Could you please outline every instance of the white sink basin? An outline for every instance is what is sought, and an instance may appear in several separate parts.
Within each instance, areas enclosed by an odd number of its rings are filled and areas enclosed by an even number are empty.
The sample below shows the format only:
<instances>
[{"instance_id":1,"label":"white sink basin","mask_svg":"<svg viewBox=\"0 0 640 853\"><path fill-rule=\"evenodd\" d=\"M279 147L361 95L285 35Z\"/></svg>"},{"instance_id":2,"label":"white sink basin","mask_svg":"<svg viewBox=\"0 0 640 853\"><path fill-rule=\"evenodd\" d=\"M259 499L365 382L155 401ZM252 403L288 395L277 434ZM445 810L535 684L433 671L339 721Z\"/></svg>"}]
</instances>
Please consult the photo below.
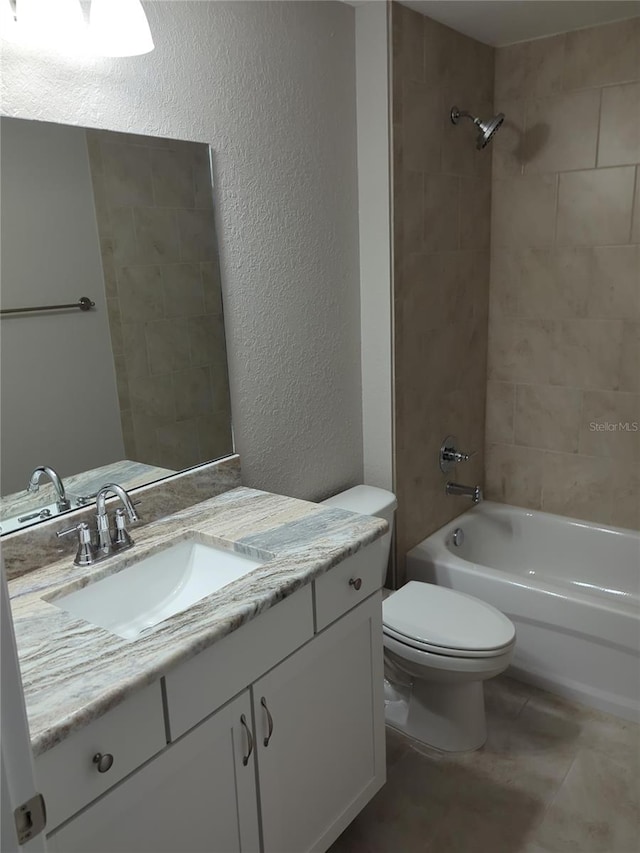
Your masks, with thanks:
<instances>
[{"instance_id":1,"label":"white sink basin","mask_svg":"<svg viewBox=\"0 0 640 853\"><path fill-rule=\"evenodd\" d=\"M269 559L257 560L224 548L190 539L180 542L85 587L49 602L65 611L125 639L135 639L143 632L175 614L183 611L213 592L251 572Z\"/></svg>"}]
</instances>

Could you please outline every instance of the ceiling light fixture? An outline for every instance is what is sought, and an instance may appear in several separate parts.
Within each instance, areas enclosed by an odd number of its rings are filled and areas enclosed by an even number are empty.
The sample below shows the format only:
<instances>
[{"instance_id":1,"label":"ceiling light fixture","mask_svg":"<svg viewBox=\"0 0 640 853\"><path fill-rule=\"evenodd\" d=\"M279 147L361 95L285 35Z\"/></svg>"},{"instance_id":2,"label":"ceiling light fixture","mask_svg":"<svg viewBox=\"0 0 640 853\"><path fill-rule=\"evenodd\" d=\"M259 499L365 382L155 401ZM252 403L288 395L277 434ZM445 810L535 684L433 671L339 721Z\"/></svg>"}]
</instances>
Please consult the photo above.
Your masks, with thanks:
<instances>
[{"instance_id":1,"label":"ceiling light fixture","mask_svg":"<svg viewBox=\"0 0 640 853\"><path fill-rule=\"evenodd\" d=\"M76 48L83 43L86 28L79 0L16 0L16 11L14 27L14 39L24 44L52 47L58 49Z\"/></svg>"},{"instance_id":2,"label":"ceiling light fixture","mask_svg":"<svg viewBox=\"0 0 640 853\"><path fill-rule=\"evenodd\" d=\"M141 55L154 50L154 44L148 21L140 0L92 0L90 12L90 34L94 52L101 56L118 57Z\"/></svg>"},{"instance_id":3,"label":"ceiling light fixture","mask_svg":"<svg viewBox=\"0 0 640 853\"><path fill-rule=\"evenodd\" d=\"M153 50L154 45L148 21L140 0L92 0L88 28L79 0L13 0L0 0L0 38L29 46L51 49L77 55L91 51L95 55L109 57L121 57L142 55Z\"/></svg>"},{"instance_id":4,"label":"ceiling light fixture","mask_svg":"<svg viewBox=\"0 0 640 853\"><path fill-rule=\"evenodd\" d=\"M15 36L16 24L14 11L10 0L0 0L0 32L2 33L2 37L11 41L15 41Z\"/></svg>"}]
</instances>

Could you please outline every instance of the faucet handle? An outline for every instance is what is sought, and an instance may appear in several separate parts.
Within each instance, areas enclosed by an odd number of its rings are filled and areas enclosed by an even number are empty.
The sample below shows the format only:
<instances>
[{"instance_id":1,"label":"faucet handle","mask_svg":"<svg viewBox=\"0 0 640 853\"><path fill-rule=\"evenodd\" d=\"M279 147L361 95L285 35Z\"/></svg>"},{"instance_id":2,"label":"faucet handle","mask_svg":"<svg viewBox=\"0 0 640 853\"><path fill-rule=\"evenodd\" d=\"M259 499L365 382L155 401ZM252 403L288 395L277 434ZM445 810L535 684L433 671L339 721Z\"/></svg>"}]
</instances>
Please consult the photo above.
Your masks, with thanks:
<instances>
[{"instance_id":1,"label":"faucet handle","mask_svg":"<svg viewBox=\"0 0 640 853\"><path fill-rule=\"evenodd\" d=\"M457 450L457 440L455 436L449 435L444 440L441 446L439 457L440 468L443 473L448 473L452 471L458 463L467 461L476 455L478 451L467 453Z\"/></svg>"},{"instance_id":2,"label":"faucet handle","mask_svg":"<svg viewBox=\"0 0 640 853\"><path fill-rule=\"evenodd\" d=\"M80 522L79 524L56 533L58 539L73 533L77 533L78 539L78 547L74 561L74 565L83 566L91 565L95 561L96 549L92 542L90 527L86 522Z\"/></svg>"},{"instance_id":3,"label":"faucet handle","mask_svg":"<svg viewBox=\"0 0 640 853\"><path fill-rule=\"evenodd\" d=\"M131 546L135 543L130 536L126 528L126 519L127 513L124 508L118 508L115 513L115 522L116 526L115 535L113 541L113 546L114 550L123 550Z\"/></svg>"}]
</instances>

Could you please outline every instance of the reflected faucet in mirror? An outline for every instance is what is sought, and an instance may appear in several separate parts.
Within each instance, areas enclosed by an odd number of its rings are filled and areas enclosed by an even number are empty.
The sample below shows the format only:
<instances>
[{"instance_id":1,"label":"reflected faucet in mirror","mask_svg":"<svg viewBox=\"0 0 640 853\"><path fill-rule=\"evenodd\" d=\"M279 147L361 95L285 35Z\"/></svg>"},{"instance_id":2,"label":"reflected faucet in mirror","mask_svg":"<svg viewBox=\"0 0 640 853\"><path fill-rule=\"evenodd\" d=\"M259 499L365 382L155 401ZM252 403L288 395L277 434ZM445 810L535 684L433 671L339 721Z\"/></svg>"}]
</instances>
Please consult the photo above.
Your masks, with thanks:
<instances>
[{"instance_id":1,"label":"reflected faucet in mirror","mask_svg":"<svg viewBox=\"0 0 640 853\"><path fill-rule=\"evenodd\" d=\"M28 493L38 493L40 486L40 480L42 475L46 475L50 480L55 490L57 498L56 505L59 512L63 512L71 508L70 500L67 498L62 480L55 470L47 465L36 467L31 475L27 488Z\"/></svg>"}]
</instances>

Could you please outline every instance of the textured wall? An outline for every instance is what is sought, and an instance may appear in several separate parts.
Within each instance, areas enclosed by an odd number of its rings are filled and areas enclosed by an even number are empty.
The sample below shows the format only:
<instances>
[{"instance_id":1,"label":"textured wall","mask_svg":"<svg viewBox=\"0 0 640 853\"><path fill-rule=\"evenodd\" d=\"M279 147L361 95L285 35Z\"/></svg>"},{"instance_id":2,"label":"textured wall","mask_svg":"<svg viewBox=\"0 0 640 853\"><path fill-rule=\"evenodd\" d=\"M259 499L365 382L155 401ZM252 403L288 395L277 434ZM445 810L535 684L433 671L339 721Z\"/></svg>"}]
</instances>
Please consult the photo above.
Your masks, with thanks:
<instances>
[{"instance_id":1,"label":"textured wall","mask_svg":"<svg viewBox=\"0 0 640 853\"><path fill-rule=\"evenodd\" d=\"M2 118L0 127L2 137L1 184L2 240L2 306L6 308L70 303L85 295L96 302L95 312L63 311L2 317L1 324L1 481L3 495L24 490L34 467L45 464L54 467L63 477L124 458L123 439L119 421L114 367L111 353L97 229L91 187L91 180L84 132L78 129ZM75 366L60 375L59 365Z\"/></svg>"},{"instance_id":2,"label":"textured wall","mask_svg":"<svg viewBox=\"0 0 640 853\"><path fill-rule=\"evenodd\" d=\"M389 18L387 4L373 0L356 6L357 121L358 129L358 170L360 253L362 384L364 480L367 484L387 489L393 489L393 387L391 273L391 222L390 197L391 183L389 107Z\"/></svg>"},{"instance_id":3,"label":"textured wall","mask_svg":"<svg viewBox=\"0 0 640 853\"><path fill-rule=\"evenodd\" d=\"M200 141L213 145L217 211L235 437L246 483L300 497L319 497L362 478L362 435L359 324L354 41L354 9L335 2L162 2L146 4L157 49L145 57L116 60L81 60L40 55L2 45L2 110L9 115Z\"/></svg>"},{"instance_id":4,"label":"textured wall","mask_svg":"<svg viewBox=\"0 0 640 853\"><path fill-rule=\"evenodd\" d=\"M487 496L510 503L631 528L640 526L640 99L640 18L635 19L499 49L496 57L495 104L508 115L504 127L496 137L494 151L491 294L487 415Z\"/></svg>"},{"instance_id":5,"label":"textured wall","mask_svg":"<svg viewBox=\"0 0 640 853\"><path fill-rule=\"evenodd\" d=\"M393 66L394 250L396 483L399 505L397 520L398 583L403 581L405 551L470 506L469 499L445 496L447 478L470 484L482 483L484 435L489 264L490 184L491 150L476 151L472 122L453 127L448 117L452 104L488 116L492 111L494 50L395 3L392 7ZM461 450L478 451L477 456L448 477L439 470L438 454L443 438L450 433L456 434Z\"/></svg>"}]
</instances>

